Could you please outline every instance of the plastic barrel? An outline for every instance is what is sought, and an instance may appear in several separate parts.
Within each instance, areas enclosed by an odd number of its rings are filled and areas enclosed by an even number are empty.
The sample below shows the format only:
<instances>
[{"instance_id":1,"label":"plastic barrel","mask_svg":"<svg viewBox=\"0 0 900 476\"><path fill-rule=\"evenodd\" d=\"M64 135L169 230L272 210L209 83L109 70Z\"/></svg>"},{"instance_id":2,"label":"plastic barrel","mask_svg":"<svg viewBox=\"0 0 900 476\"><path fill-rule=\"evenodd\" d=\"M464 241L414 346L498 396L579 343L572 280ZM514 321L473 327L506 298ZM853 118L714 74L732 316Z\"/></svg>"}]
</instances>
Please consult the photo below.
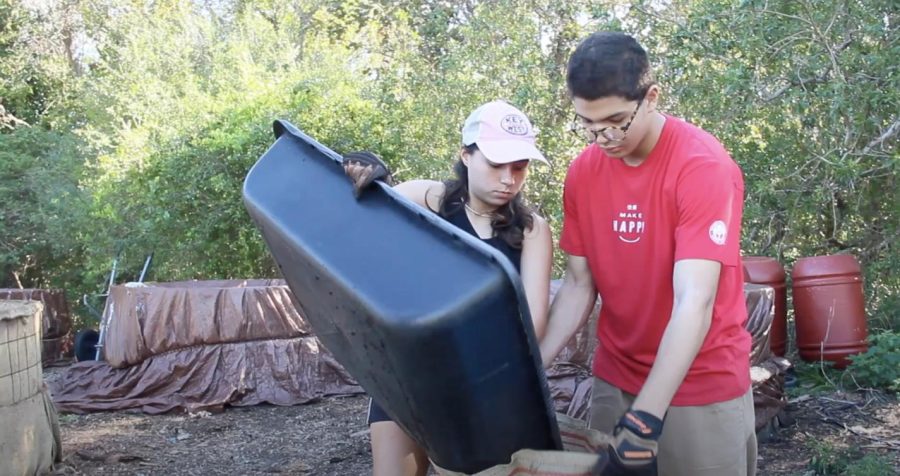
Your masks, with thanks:
<instances>
[{"instance_id":1,"label":"plastic barrel","mask_svg":"<svg viewBox=\"0 0 900 476\"><path fill-rule=\"evenodd\" d=\"M852 255L832 255L826 256L803 258L796 261L791 274L793 283L793 300L798 349L800 357L809 362L822 360L834 362L836 368L843 368L850 363L846 357L867 351L867 329L861 271L858 261Z\"/></svg>"},{"instance_id":2,"label":"plastic barrel","mask_svg":"<svg viewBox=\"0 0 900 476\"><path fill-rule=\"evenodd\" d=\"M775 291L774 314L770 334L770 347L773 353L779 356L784 356L786 351L787 337L786 300L786 273L780 262L773 258L762 256L747 256L742 258L746 282L771 286Z\"/></svg>"}]
</instances>

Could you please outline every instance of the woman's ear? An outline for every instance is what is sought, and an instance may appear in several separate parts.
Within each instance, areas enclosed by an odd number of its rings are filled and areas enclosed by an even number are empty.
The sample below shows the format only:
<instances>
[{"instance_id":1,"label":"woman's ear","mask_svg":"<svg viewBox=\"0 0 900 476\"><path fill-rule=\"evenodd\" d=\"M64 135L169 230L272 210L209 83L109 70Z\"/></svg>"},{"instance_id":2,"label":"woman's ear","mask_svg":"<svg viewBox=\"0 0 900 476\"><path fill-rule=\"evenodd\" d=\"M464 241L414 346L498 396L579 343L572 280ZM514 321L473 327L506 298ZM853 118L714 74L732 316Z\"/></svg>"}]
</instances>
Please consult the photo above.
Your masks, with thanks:
<instances>
[{"instance_id":1,"label":"woman's ear","mask_svg":"<svg viewBox=\"0 0 900 476\"><path fill-rule=\"evenodd\" d=\"M470 155L465 149L461 149L459 153L459 157L463 164L467 167L469 166L469 161Z\"/></svg>"}]
</instances>

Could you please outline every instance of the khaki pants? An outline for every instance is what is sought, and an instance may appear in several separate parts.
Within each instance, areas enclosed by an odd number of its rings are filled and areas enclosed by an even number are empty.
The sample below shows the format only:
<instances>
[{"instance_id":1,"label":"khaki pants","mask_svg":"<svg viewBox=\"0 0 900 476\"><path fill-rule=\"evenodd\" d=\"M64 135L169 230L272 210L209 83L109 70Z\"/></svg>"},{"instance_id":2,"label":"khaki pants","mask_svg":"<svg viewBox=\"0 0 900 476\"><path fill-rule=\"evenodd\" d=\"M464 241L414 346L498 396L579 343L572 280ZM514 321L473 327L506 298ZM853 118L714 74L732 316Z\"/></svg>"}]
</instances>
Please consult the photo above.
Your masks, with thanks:
<instances>
[{"instance_id":1,"label":"khaki pants","mask_svg":"<svg viewBox=\"0 0 900 476\"><path fill-rule=\"evenodd\" d=\"M702 406L671 406L668 411L659 443L658 466L660 476L754 476L756 472L757 444L755 430L752 390L748 390L746 394L733 400ZM611 433L619 419L632 404L635 396L624 392L600 379L594 378L591 403L590 427L604 432Z\"/></svg>"}]
</instances>

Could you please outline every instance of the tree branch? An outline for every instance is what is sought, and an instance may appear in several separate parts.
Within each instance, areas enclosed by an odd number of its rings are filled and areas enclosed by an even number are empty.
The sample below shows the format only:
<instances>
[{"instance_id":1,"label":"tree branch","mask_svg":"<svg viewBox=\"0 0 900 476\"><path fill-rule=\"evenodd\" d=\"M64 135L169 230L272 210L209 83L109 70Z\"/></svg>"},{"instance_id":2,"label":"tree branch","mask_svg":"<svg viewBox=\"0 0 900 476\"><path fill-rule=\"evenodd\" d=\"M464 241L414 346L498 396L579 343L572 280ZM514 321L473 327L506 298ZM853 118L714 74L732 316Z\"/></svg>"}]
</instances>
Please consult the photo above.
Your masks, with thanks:
<instances>
[{"instance_id":1,"label":"tree branch","mask_svg":"<svg viewBox=\"0 0 900 476\"><path fill-rule=\"evenodd\" d=\"M24 288L17 272L16 271L12 271L11 273L15 281L18 288L19 289L24 289Z\"/></svg>"},{"instance_id":2,"label":"tree branch","mask_svg":"<svg viewBox=\"0 0 900 476\"><path fill-rule=\"evenodd\" d=\"M2 99L0 99L0 128L5 128L11 130L18 126L23 126L30 127L29 123L16 117L11 113L6 110L2 103Z\"/></svg>"},{"instance_id":3,"label":"tree branch","mask_svg":"<svg viewBox=\"0 0 900 476\"><path fill-rule=\"evenodd\" d=\"M881 135L870 142L863 148L861 152L865 154L869 153L873 148L883 143L890 138L896 135L900 130L900 119L894 121L894 123L885 130Z\"/></svg>"},{"instance_id":4,"label":"tree branch","mask_svg":"<svg viewBox=\"0 0 900 476\"><path fill-rule=\"evenodd\" d=\"M831 65L825 70L820 75L808 78L798 78L790 81L785 85L770 95L762 98L763 102L771 102L784 94L792 88L798 86L803 88L825 82L832 69Z\"/></svg>"}]
</instances>

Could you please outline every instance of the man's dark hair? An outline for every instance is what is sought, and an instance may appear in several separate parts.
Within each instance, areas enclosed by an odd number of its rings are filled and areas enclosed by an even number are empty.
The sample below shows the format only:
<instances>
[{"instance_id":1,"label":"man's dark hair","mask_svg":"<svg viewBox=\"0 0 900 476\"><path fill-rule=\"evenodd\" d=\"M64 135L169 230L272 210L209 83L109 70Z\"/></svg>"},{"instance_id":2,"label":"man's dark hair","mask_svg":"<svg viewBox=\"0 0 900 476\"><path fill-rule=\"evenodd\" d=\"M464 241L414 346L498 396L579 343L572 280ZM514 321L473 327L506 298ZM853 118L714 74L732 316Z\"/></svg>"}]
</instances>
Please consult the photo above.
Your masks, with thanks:
<instances>
[{"instance_id":1,"label":"man's dark hair","mask_svg":"<svg viewBox=\"0 0 900 476\"><path fill-rule=\"evenodd\" d=\"M624 97L628 100L638 100L643 98L649 88L655 83L649 65L647 53L633 37L619 32L597 32L582 41L569 60L567 71L567 85L570 96L590 100L614 96Z\"/></svg>"}]
</instances>

